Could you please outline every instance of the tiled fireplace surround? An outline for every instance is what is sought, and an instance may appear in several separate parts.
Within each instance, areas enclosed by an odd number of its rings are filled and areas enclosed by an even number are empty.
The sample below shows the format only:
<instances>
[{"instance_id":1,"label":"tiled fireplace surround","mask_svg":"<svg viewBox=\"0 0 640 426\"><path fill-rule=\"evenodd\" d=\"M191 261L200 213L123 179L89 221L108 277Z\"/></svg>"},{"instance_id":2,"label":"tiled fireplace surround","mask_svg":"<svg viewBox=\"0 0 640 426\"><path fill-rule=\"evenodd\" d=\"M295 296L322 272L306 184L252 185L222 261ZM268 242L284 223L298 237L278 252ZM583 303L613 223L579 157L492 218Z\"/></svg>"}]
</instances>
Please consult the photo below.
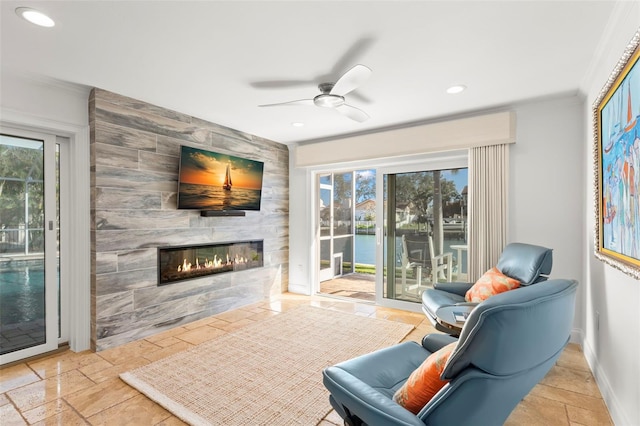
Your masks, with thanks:
<instances>
[{"instance_id":1,"label":"tiled fireplace surround","mask_svg":"<svg viewBox=\"0 0 640 426\"><path fill-rule=\"evenodd\" d=\"M95 88L88 99L91 136L91 268L91 339L93 349L99 351L145 337L167 329L261 300L267 296L285 291L288 283L288 148L284 145L220 126L203 120ZM176 197L180 145L188 145L265 162L261 208L260 212L247 212L245 217L202 217L199 211L176 210ZM263 241L262 267L242 268L232 273L215 274L167 285L158 285L158 247L211 244L225 241Z\"/></svg>"}]
</instances>

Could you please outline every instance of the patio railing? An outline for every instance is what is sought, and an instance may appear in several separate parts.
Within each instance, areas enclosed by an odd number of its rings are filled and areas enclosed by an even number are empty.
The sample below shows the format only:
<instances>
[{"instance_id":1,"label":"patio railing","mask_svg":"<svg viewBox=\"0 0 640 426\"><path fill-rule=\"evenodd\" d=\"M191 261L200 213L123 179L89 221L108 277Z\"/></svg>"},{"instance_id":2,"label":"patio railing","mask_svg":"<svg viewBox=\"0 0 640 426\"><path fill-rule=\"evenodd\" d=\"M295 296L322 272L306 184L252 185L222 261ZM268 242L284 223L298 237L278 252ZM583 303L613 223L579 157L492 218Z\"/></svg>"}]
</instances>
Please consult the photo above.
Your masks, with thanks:
<instances>
[{"instance_id":1,"label":"patio railing","mask_svg":"<svg viewBox=\"0 0 640 426\"><path fill-rule=\"evenodd\" d=\"M18 225L16 228L5 227L0 229L0 253L20 254L24 253L25 254L42 253L44 250L44 228L27 228L23 225Z\"/></svg>"}]
</instances>

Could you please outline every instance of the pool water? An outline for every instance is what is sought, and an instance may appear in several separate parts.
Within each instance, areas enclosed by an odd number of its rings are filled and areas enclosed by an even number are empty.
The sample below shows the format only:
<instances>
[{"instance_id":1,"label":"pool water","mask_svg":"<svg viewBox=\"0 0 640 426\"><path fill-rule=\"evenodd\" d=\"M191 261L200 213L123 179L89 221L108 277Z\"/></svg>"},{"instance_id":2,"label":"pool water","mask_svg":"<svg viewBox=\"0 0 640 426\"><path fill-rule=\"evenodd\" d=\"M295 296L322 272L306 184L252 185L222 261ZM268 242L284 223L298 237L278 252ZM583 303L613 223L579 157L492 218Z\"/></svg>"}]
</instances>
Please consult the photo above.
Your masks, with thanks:
<instances>
[{"instance_id":1,"label":"pool water","mask_svg":"<svg viewBox=\"0 0 640 426\"><path fill-rule=\"evenodd\" d=\"M21 268L7 269L0 270L0 326L6 327L10 325L29 322L44 319L45 307L44 278L44 270L42 266L25 266Z\"/></svg>"}]
</instances>

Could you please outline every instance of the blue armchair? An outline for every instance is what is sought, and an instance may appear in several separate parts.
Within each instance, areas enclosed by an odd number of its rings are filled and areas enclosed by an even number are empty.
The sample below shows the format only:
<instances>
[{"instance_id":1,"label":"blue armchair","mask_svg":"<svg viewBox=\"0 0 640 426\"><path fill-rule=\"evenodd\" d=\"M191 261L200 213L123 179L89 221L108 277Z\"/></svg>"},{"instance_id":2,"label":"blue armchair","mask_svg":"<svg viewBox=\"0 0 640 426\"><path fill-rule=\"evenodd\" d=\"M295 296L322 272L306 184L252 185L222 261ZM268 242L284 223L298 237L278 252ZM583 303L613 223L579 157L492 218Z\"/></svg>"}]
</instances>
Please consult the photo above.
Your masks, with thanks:
<instances>
[{"instance_id":1,"label":"blue armchair","mask_svg":"<svg viewBox=\"0 0 640 426\"><path fill-rule=\"evenodd\" d=\"M511 243L505 247L496 266L499 271L506 275L519 281L521 286L526 286L546 280L552 269L552 250L541 246L521 243ZM451 329L443 326L439 323L436 314L439 308L452 305L476 305L465 301L465 294L475 283L454 282L448 283L434 283L433 289L427 289L421 294L422 310L437 330L447 333L452 333Z\"/></svg>"},{"instance_id":2,"label":"blue armchair","mask_svg":"<svg viewBox=\"0 0 640 426\"><path fill-rule=\"evenodd\" d=\"M424 337L421 345L414 342L406 342L349 360L323 370L323 383L330 393L331 404L347 425L389 426L394 425L502 425L520 401L547 373L559 357L569 338L573 321L577 281L554 279L532 286L499 294L482 302L472 311L464 325L458 341L440 377L450 381L415 415L396 403L392 397L413 371L431 354L447 344L457 341L455 337L442 334L431 334Z\"/></svg>"}]
</instances>

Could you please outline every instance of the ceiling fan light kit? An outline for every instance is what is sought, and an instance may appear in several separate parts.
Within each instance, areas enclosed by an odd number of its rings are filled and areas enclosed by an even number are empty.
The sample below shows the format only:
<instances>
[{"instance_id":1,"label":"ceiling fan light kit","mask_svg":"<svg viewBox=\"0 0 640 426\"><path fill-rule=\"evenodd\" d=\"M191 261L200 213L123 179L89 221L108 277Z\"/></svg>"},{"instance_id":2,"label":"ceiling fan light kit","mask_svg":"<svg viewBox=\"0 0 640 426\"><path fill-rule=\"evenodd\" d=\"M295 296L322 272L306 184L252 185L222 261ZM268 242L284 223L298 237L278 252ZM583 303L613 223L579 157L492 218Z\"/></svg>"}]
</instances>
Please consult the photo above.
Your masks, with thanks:
<instances>
[{"instance_id":1,"label":"ceiling fan light kit","mask_svg":"<svg viewBox=\"0 0 640 426\"><path fill-rule=\"evenodd\" d=\"M341 106L345 103L344 97L336 95L326 94L321 94L316 96L313 100L314 104L319 107L334 108Z\"/></svg>"},{"instance_id":2,"label":"ceiling fan light kit","mask_svg":"<svg viewBox=\"0 0 640 426\"><path fill-rule=\"evenodd\" d=\"M356 89L368 79L372 72L368 67L358 64L349 70L338 79L335 83L327 82L318 84L318 88L321 93L312 99L305 99L274 104L258 105L262 107L294 105L299 105L314 106L334 109L340 113L353 120L359 122L364 122L370 118L367 113L353 106L346 104L345 95Z\"/></svg>"}]
</instances>

